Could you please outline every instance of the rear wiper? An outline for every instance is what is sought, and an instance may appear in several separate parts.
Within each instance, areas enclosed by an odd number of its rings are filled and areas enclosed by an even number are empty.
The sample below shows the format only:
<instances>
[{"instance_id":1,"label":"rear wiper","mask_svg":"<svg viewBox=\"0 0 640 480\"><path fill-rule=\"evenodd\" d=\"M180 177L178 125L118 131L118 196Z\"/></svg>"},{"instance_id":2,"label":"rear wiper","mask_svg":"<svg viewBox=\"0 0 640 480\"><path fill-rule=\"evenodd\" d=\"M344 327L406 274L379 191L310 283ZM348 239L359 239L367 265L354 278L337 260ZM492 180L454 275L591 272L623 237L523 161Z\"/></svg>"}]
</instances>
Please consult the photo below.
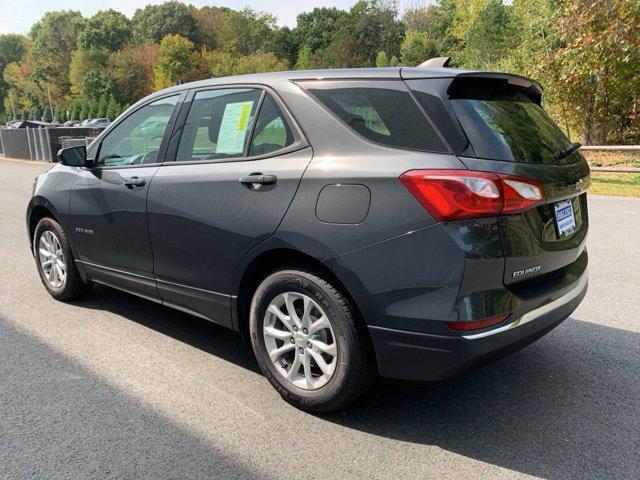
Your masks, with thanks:
<instances>
[{"instance_id":1,"label":"rear wiper","mask_svg":"<svg viewBox=\"0 0 640 480\"><path fill-rule=\"evenodd\" d=\"M567 157L577 150L583 145L579 144L581 143L575 142L569 146L559 151L556 155L556 159L559 160Z\"/></svg>"}]
</instances>

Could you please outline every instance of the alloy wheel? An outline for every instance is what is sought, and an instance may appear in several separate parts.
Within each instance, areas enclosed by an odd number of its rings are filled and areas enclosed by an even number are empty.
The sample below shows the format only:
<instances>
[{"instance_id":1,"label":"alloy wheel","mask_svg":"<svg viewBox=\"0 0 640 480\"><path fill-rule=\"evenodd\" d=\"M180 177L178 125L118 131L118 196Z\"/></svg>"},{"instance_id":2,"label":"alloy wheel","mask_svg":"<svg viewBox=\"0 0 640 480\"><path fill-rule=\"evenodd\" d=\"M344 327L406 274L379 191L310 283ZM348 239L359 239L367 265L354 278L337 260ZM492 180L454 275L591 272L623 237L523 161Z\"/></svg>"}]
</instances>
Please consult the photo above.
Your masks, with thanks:
<instances>
[{"instance_id":1,"label":"alloy wheel","mask_svg":"<svg viewBox=\"0 0 640 480\"><path fill-rule=\"evenodd\" d=\"M307 390L315 390L327 384L334 374L338 359L338 348L330 319L320 306L307 295L297 292L286 292L274 297L266 311L263 324L263 336L268 355L279 374L287 381L299 388Z\"/></svg>"},{"instance_id":2,"label":"alloy wheel","mask_svg":"<svg viewBox=\"0 0 640 480\"><path fill-rule=\"evenodd\" d=\"M63 286L66 278L67 268L64 258L60 242L55 233L47 229L40 237L38 249L38 256L42 270L48 284L52 287L57 289Z\"/></svg>"}]
</instances>

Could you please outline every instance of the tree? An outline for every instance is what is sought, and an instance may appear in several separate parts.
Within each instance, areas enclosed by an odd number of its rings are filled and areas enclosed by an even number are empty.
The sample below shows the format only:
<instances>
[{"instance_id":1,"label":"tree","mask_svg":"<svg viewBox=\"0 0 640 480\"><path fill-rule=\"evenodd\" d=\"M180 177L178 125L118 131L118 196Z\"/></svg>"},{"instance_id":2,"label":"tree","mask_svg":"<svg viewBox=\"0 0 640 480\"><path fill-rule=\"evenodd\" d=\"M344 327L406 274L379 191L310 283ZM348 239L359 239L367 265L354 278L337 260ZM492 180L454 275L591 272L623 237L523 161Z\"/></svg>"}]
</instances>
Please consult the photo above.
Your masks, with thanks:
<instances>
[{"instance_id":1,"label":"tree","mask_svg":"<svg viewBox=\"0 0 640 480\"><path fill-rule=\"evenodd\" d=\"M70 89L72 94L76 95L81 93L84 79L90 71L103 71L106 67L109 57L109 53L106 49L92 48L81 48L72 52L72 56L69 71Z\"/></svg>"},{"instance_id":2,"label":"tree","mask_svg":"<svg viewBox=\"0 0 640 480\"><path fill-rule=\"evenodd\" d=\"M375 66L379 68L382 67L388 67L389 65L389 60L385 52L381 51L382 52L379 52L376 58Z\"/></svg>"},{"instance_id":3,"label":"tree","mask_svg":"<svg viewBox=\"0 0 640 480\"><path fill-rule=\"evenodd\" d=\"M270 44L269 51L279 58L286 61L291 65L295 65L299 52L299 46L296 42L293 32L290 28L285 26L274 31L274 33Z\"/></svg>"},{"instance_id":4,"label":"tree","mask_svg":"<svg viewBox=\"0 0 640 480\"><path fill-rule=\"evenodd\" d=\"M46 106L43 111L42 115L41 120L45 122L52 122L53 118L51 110L49 107L50 106Z\"/></svg>"},{"instance_id":5,"label":"tree","mask_svg":"<svg viewBox=\"0 0 640 480\"><path fill-rule=\"evenodd\" d=\"M119 105L113 96L111 96L108 101L106 112L105 116L111 121L114 121L119 115L122 107Z\"/></svg>"},{"instance_id":6,"label":"tree","mask_svg":"<svg viewBox=\"0 0 640 480\"><path fill-rule=\"evenodd\" d=\"M194 43L179 35L166 35L160 44L158 62L154 69L154 89L161 89L173 85L195 80L202 75L203 67L206 67L205 60L196 50Z\"/></svg>"},{"instance_id":7,"label":"tree","mask_svg":"<svg viewBox=\"0 0 640 480\"><path fill-rule=\"evenodd\" d=\"M108 61L108 72L112 81L114 98L121 104L132 103L151 93L153 88L154 68L158 61L159 55L159 46L151 42L146 42L139 45L128 45L111 55Z\"/></svg>"},{"instance_id":8,"label":"tree","mask_svg":"<svg viewBox=\"0 0 640 480\"><path fill-rule=\"evenodd\" d=\"M310 46L306 45L300 49L295 67L296 70L303 70L310 69L314 68L314 63L312 51Z\"/></svg>"},{"instance_id":9,"label":"tree","mask_svg":"<svg viewBox=\"0 0 640 480\"><path fill-rule=\"evenodd\" d=\"M141 42L150 41L158 43L168 35L179 35L190 40L194 43L198 43L199 39L199 35L196 21L192 14L192 10L186 5L177 1L173 0L159 5L148 5L141 9L137 9L133 16L132 21L133 38L137 42Z\"/></svg>"},{"instance_id":10,"label":"tree","mask_svg":"<svg viewBox=\"0 0 640 480\"><path fill-rule=\"evenodd\" d=\"M199 36L199 41L201 45L210 50L217 49L219 33L224 24L225 16L229 9L224 7L206 6L199 8L191 6L191 13L195 21Z\"/></svg>"},{"instance_id":11,"label":"tree","mask_svg":"<svg viewBox=\"0 0 640 480\"><path fill-rule=\"evenodd\" d=\"M83 98L91 100L99 99L112 93L112 87L111 80L108 74L102 71L90 70L85 76L82 82L81 90L81 94Z\"/></svg>"},{"instance_id":12,"label":"tree","mask_svg":"<svg viewBox=\"0 0 640 480\"><path fill-rule=\"evenodd\" d=\"M415 66L433 57L437 57L439 53L437 47L427 32L421 32L413 30L408 30L402 43L400 49L401 59L403 64L409 66Z\"/></svg>"},{"instance_id":13,"label":"tree","mask_svg":"<svg viewBox=\"0 0 640 480\"><path fill-rule=\"evenodd\" d=\"M27 38L21 35L15 34L4 34L0 36L0 102L3 102L10 86L4 79L2 74L6 66L10 64L21 60L29 48L29 42ZM13 115L13 111L10 109L4 109L12 115ZM8 103L11 104L11 98Z\"/></svg>"},{"instance_id":14,"label":"tree","mask_svg":"<svg viewBox=\"0 0 640 480\"><path fill-rule=\"evenodd\" d=\"M461 41L453 35L452 30L456 21L456 5L454 0L438 0L434 3L426 5L418 5L407 9L404 13L402 19L407 29L405 36L405 41L410 31L424 33L423 44L428 39L433 48L434 53L430 56L454 56L461 48Z\"/></svg>"},{"instance_id":15,"label":"tree","mask_svg":"<svg viewBox=\"0 0 640 480\"><path fill-rule=\"evenodd\" d=\"M123 14L112 9L99 11L91 17L87 19L82 30L78 33L78 44L81 48L88 49L105 49L111 51L115 51L121 48L124 44L129 42L132 34L131 21Z\"/></svg>"},{"instance_id":16,"label":"tree","mask_svg":"<svg viewBox=\"0 0 640 480\"><path fill-rule=\"evenodd\" d=\"M63 109L58 106L56 106L54 110L54 115L53 117L56 123L63 123L67 120L64 117L64 109Z\"/></svg>"},{"instance_id":17,"label":"tree","mask_svg":"<svg viewBox=\"0 0 640 480\"><path fill-rule=\"evenodd\" d=\"M556 24L556 29L562 46L556 50L547 67L557 74L558 94L573 107L568 114L571 125L584 133L584 144L624 141L626 134L638 136L640 129L638 110L640 99L640 13L637 0L605 0L591 3L576 2L566 3L562 8Z\"/></svg>"},{"instance_id":18,"label":"tree","mask_svg":"<svg viewBox=\"0 0 640 480\"><path fill-rule=\"evenodd\" d=\"M466 44L462 57L467 68L494 70L501 61L518 45L520 24L514 14L511 6L503 4L501 0L490 0L485 7L479 11L467 33Z\"/></svg>"},{"instance_id":19,"label":"tree","mask_svg":"<svg viewBox=\"0 0 640 480\"><path fill-rule=\"evenodd\" d=\"M29 116L29 120L40 121L41 115L40 109L36 106L33 106L30 112Z\"/></svg>"},{"instance_id":20,"label":"tree","mask_svg":"<svg viewBox=\"0 0 640 480\"><path fill-rule=\"evenodd\" d=\"M219 33L219 48L225 52L237 55L250 55L262 51L266 51L270 50L276 28L276 17L270 14L258 12L246 6L243 10L239 11L231 10L226 12L224 23Z\"/></svg>"},{"instance_id":21,"label":"tree","mask_svg":"<svg viewBox=\"0 0 640 480\"><path fill-rule=\"evenodd\" d=\"M80 13L75 11L54 11L45 13L42 19L33 26L30 33L32 40L32 56L36 69L41 76L42 82L50 85L52 97L56 103L62 103L65 96L70 93L69 69L71 61L71 55L76 47L78 34L83 26L84 20Z\"/></svg>"},{"instance_id":22,"label":"tree","mask_svg":"<svg viewBox=\"0 0 640 480\"><path fill-rule=\"evenodd\" d=\"M383 0L360 0L353 6L349 12L348 22L352 29L355 39L359 56L365 60L367 65L373 65L379 51L384 51L388 58L397 54L404 34L404 25L397 18L397 9L395 1Z\"/></svg>"},{"instance_id":23,"label":"tree","mask_svg":"<svg viewBox=\"0 0 640 480\"><path fill-rule=\"evenodd\" d=\"M344 21L348 15L347 12L333 7L317 7L309 12L299 14L297 17L297 24L292 33L295 42L300 49L304 46L308 46L312 53L320 49L325 48L330 45L339 29L342 27Z\"/></svg>"},{"instance_id":24,"label":"tree","mask_svg":"<svg viewBox=\"0 0 640 480\"><path fill-rule=\"evenodd\" d=\"M314 55L314 62L318 68L348 68L361 67L369 64L369 60L360 54L357 40L351 28L345 27L340 30L330 45L325 48L318 50Z\"/></svg>"},{"instance_id":25,"label":"tree","mask_svg":"<svg viewBox=\"0 0 640 480\"><path fill-rule=\"evenodd\" d=\"M264 53L260 53L249 56L238 56L223 52L216 51L209 53L209 59L212 65L211 72L211 76L216 77L266 72L287 70L288 66L287 63L279 59L272 54Z\"/></svg>"}]
</instances>

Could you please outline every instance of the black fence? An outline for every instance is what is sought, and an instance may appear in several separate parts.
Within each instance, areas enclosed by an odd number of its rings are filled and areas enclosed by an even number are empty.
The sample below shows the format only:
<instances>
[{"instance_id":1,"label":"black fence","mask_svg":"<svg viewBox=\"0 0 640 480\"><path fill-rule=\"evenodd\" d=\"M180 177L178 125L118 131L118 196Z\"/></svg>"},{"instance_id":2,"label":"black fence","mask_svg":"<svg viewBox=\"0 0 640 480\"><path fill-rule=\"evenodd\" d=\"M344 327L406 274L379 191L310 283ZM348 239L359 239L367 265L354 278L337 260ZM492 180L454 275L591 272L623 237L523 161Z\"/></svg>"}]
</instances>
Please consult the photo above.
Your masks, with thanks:
<instances>
[{"instance_id":1,"label":"black fence","mask_svg":"<svg viewBox=\"0 0 640 480\"><path fill-rule=\"evenodd\" d=\"M52 128L31 128L9 129L0 129L0 151L5 157L30 160L50 162L55 162L58 150L69 146L87 144L101 132L104 128L76 127L54 127Z\"/></svg>"}]
</instances>

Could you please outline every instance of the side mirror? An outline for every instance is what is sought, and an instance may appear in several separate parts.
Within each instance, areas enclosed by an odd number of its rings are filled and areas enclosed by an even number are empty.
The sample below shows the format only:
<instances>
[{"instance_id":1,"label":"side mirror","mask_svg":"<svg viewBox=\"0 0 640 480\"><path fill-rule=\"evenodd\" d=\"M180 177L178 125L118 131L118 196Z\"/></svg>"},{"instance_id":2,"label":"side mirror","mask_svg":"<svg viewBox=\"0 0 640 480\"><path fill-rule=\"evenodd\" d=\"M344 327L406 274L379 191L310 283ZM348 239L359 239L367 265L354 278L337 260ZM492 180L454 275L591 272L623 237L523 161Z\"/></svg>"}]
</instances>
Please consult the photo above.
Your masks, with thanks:
<instances>
[{"instance_id":1,"label":"side mirror","mask_svg":"<svg viewBox=\"0 0 640 480\"><path fill-rule=\"evenodd\" d=\"M65 148L59 150L57 156L58 162L63 165L67 166L82 167L86 166L87 155L86 154L86 146L76 146L74 147Z\"/></svg>"}]
</instances>

